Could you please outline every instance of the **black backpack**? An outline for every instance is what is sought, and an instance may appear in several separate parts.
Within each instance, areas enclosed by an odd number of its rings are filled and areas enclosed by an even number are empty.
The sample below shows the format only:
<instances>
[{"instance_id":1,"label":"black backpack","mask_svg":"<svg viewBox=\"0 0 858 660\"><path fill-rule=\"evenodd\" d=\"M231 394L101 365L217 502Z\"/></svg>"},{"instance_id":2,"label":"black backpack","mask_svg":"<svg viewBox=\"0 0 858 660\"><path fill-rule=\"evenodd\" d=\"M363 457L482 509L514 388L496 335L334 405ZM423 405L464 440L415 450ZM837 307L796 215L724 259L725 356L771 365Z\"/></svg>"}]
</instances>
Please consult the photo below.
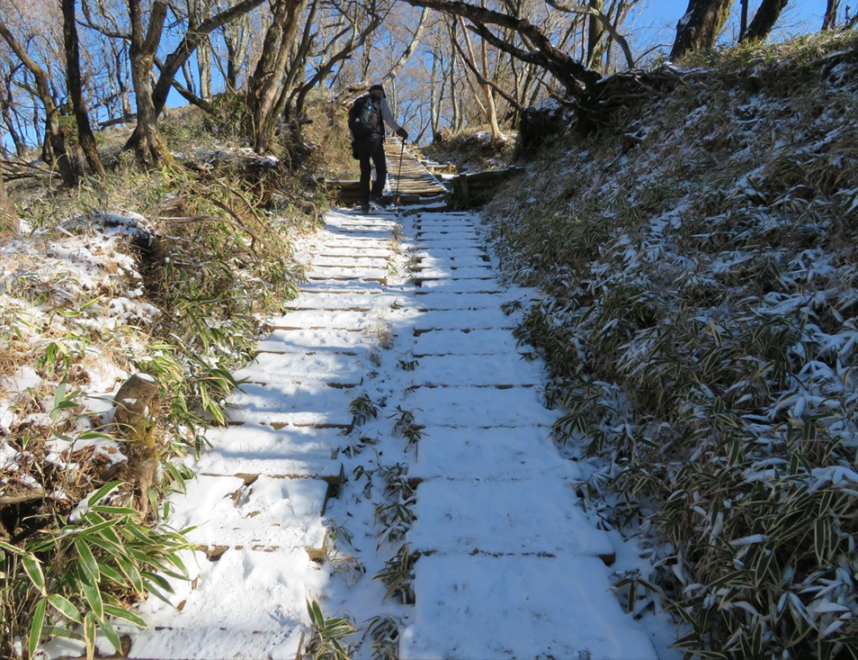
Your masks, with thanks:
<instances>
[{"instance_id":1,"label":"black backpack","mask_svg":"<svg viewBox=\"0 0 858 660\"><path fill-rule=\"evenodd\" d=\"M380 115L379 110L372 100L370 96L366 95L356 100L349 112L349 127L354 138L357 139L368 137L377 132L377 128L380 120Z\"/></svg>"}]
</instances>

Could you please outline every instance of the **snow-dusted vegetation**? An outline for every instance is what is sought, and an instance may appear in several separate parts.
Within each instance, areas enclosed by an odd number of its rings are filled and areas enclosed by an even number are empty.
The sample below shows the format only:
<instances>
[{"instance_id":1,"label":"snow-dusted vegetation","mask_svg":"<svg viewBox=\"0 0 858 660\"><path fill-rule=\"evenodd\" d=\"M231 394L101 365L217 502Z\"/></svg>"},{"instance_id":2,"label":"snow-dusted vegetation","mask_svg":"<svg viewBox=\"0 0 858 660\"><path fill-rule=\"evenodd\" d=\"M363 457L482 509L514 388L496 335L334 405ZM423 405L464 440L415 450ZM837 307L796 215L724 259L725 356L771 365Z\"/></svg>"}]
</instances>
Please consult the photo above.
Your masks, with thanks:
<instances>
[{"instance_id":1,"label":"snow-dusted vegetation","mask_svg":"<svg viewBox=\"0 0 858 660\"><path fill-rule=\"evenodd\" d=\"M489 208L497 252L518 282L542 287L545 300L529 309L516 335L547 360L553 378L545 397L564 413L554 426L556 437L588 470L579 488L606 524L637 540L649 561L643 568L615 575L618 589L636 615L668 607L682 624L679 647L704 656L841 657L856 653L856 524L858 420L858 120L858 51L854 37L800 40L785 46L747 48L699 58L695 66L664 69L677 83L666 97L629 108L618 125L584 136L574 130L545 147L516 186L496 199Z\"/></svg>"},{"instance_id":2,"label":"snow-dusted vegetation","mask_svg":"<svg viewBox=\"0 0 858 660\"><path fill-rule=\"evenodd\" d=\"M115 173L97 190L82 190L80 197L57 202L35 190L20 207L22 230L0 247L0 502L3 511L0 546L7 559L0 581L4 643L20 655L28 638L31 653L41 636L59 635L52 652L62 649L61 637L79 638L92 648L97 633L116 649L123 648L111 622L143 624L128 608L137 598L169 587L162 576L187 574L180 553L189 542L165 522L170 512L159 504L163 494L182 489L192 473L174 459L204 449L206 428L224 420L225 398L237 384L230 372L248 361L267 310L277 309L293 295L300 270L291 258L290 242L298 230L313 223L283 201L266 212L239 173L244 167L258 167L259 160L237 151L213 159L216 175ZM266 162L282 196L289 182L271 161ZM111 207L135 210L92 210L105 201Z\"/></svg>"}]
</instances>

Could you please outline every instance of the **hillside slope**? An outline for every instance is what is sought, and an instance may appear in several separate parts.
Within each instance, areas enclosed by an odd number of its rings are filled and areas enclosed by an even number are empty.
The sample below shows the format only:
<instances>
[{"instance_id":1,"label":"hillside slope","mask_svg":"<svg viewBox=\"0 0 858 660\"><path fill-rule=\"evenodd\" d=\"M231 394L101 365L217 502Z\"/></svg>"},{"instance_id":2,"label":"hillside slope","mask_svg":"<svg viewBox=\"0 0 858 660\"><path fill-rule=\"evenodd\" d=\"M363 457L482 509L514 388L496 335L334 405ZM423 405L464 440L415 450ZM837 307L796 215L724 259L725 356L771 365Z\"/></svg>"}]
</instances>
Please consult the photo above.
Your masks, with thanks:
<instances>
[{"instance_id":1,"label":"hillside slope","mask_svg":"<svg viewBox=\"0 0 858 660\"><path fill-rule=\"evenodd\" d=\"M855 375L858 335L858 41L854 36L798 41L784 46L737 49L673 71L678 81L673 91L614 118L613 128L584 136L573 131L545 146L522 177L488 206L496 249L517 281L542 288L545 300L529 310L517 334L549 362L554 380L545 397L564 411L554 433L571 455L588 458L592 470L581 486L607 523L639 537L649 568L615 577L637 613L667 605L684 624L680 647L714 656L827 657L856 653L856 534L858 380Z\"/></svg>"}]
</instances>

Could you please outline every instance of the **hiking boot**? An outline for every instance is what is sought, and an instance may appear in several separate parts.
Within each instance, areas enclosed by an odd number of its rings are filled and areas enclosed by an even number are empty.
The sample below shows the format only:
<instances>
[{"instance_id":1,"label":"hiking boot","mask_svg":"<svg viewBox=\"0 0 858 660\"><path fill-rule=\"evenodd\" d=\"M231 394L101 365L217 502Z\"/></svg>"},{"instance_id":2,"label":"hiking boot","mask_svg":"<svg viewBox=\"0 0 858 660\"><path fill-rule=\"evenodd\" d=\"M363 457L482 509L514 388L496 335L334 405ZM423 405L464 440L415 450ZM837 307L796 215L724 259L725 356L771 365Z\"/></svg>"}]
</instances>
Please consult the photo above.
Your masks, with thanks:
<instances>
[{"instance_id":1,"label":"hiking boot","mask_svg":"<svg viewBox=\"0 0 858 660\"><path fill-rule=\"evenodd\" d=\"M370 196L370 202L378 207L382 209L386 209L387 205L380 196Z\"/></svg>"},{"instance_id":2,"label":"hiking boot","mask_svg":"<svg viewBox=\"0 0 858 660\"><path fill-rule=\"evenodd\" d=\"M360 209L362 213L369 213L371 208L369 202L364 202L360 204Z\"/></svg>"}]
</instances>

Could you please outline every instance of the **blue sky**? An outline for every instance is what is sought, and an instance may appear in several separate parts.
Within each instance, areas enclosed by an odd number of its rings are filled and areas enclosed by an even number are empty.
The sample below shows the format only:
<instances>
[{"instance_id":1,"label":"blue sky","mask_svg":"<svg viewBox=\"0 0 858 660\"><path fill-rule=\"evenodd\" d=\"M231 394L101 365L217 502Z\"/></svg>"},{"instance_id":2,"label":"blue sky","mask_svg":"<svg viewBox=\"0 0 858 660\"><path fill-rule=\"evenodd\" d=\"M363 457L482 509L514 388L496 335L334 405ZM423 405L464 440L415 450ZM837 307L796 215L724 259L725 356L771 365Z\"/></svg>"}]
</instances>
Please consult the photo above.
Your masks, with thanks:
<instances>
[{"instance_id":1,"label":"blue sky","mask_svg":"<svg viewBox=\"0 0 858 660\"><path fill-rule=\"evenodd\" d=\"M643 5L638 11L631 24L627 24L626 31L632 33L641 44L653 45L672 42L676 25L688 6L688 0L644 0ZM826 0L790 0L779 24L779 34L772 35L776 38L788 34L803 33L820 30ZM749 16L752 16L761 0L750 0ZM733 6L733 20L738 25L739 0Z\"/></svg>"}]
</instances>

